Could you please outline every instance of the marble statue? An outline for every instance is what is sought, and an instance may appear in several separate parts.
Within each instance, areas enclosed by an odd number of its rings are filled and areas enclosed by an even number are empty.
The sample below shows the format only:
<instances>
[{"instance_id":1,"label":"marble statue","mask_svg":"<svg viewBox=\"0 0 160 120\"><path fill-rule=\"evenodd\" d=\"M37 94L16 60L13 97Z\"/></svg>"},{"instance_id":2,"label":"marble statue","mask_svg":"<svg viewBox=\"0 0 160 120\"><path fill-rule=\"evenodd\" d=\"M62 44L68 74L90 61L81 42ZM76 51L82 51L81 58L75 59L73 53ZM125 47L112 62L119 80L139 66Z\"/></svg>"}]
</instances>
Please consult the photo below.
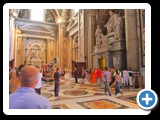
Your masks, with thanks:
<instances>
[{"instance_id":1,"label":"marble statue","mask_svg":"<svg viewBox=\"0 0 160 120\"><path fill-rule=\"evenodd\" d=\"M102 50L107 49L108 49L108 44L107 37L102 34L101 35L101 48Z\"/></svg>"},{"instance_id":2,"label":"marble statue","mask_svg":"<svg viewBox=\"0 0 160 120\"><path fill-rule=\"evenodd\" d=\"M103 26L107 28L107 34L113 32L114 32L114 24L118 16L118 14L116 14L112 11L110 10L109 12L110 18L108 22L106 22L108 23Z\"/></svg>"},{"instance_id":3,"label":"marble statue","mask_svg":"<svg viewBox=\"0 0 160 120\"><path fill-rule=\"evenodd\" d=\"M118 17L115 22L114 27L114 33L115 31L114 36L115 40L120 39L124 38L123 37L123 21L121 16L118 16Z\"/></svg>"},{"instance_id":4,"label":"marble statue","mask_svg":"<svg viewBox=\"0 0 160 120\"><path fill-rule=\"evenodd\" d=\"M22 14L22 18L25 19L29 19L29 10L24 10Z\"/></svg>"},{"instance_id":5,"label":"marble statue","mask_svg":"<svg viewBox=\"0 0 160 120\"><path fill-rule=\"evenodd\" d=\"M100 41L102 32L102 30L98 24L97 27L95 34L96 40L96 45L99 46L100 45Z\"/></svg>"}]
</instances>

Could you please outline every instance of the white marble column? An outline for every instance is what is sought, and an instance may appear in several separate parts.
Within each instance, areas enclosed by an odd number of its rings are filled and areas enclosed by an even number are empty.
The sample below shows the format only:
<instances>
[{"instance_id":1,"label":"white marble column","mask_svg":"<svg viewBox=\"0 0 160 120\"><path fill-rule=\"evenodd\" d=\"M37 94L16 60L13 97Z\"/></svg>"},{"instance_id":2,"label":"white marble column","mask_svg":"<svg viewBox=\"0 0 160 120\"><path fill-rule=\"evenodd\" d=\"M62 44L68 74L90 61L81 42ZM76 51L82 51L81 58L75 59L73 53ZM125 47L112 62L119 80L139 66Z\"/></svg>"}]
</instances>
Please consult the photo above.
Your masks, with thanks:
<instances>
[{"instance_id":1,"label":"white marble column","mask_svg":"<svg viewBox=\"0 0 160 120\"><path fill-rule=\"evenodd\" d=\"M65 24L61 23L59 26L59 50L58 48L59 56L59 67L62 68L63 66L63 43L64 45L63 41L64 37L64 32Z\"/></svg>"},{"instance_id":2,"label":"white marble column","mask_svg":"<svg viewBox=\"0 0 160 120\"><path fill-rule=\"evenodd\" d=\"M90 68L94 67L92 66L93 64L93 59L92 55L94 47L95 36L96 22L96 16L95 11L91 11L93 12L89 13L89 17L88 30L88 67Z\"/></svg>"},{"instance_id":3,"label":"white marble column","mask_svg":"<svg viewBox=\"0 0 160 120\"><path fill-rule=\"evenodd\" d=\"M126 47L127 63L127 67L137 68L137 69L139 68L138 65L139 67L138 62L138 43L137 28L137 16L136 9L125 9L125 24L126 40Z\"/></svg>"},{"instance_id":4,"label":"white marble column","mask_svg":"<svg viewBox=\"0 0 160 120\"><path fill-rule=\"evenodd\" d=\"M84 59L85 53L85 44L86 40L84 39L85 35L84 36L85 32L84 26L85 28L84 21L84 17L85 19L84 14L84 10L80 10L79 15L79 25L78 40L78 62L83 62L86 60Z\"/></svg>"},{"instance_id":5,"label":"white marble column","mask_svg":"<svg viewBox=\"0 0 160 120\"><path fill-rule=\"evenodd\" d=\"M9 25L10 25L9 30L10 30L9 34L10 38L9 37L10 41L9 39L10 42L9 43L9 60L15 59L14 58L14 34L15 36L14 31L15 31L14 24L14 18L10 17L10 20Z\"/></svg>"}]
</instances>

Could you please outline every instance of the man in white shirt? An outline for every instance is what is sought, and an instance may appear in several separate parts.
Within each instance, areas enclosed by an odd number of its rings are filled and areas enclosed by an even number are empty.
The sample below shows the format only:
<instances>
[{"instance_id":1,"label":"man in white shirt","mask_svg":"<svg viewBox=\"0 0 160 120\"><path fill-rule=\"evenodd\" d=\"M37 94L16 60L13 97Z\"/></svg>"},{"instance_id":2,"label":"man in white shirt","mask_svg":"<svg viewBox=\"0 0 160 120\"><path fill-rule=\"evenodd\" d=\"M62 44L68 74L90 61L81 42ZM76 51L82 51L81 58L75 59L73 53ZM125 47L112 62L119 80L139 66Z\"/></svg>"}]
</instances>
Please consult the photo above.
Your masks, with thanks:
<instances>
[{"instance_id":1,"label":"man in white shirt","mask_svg":"<svg viewBox=\"0 0 160 120\"><path fill-rule=\"evenodd\" d=\"M125 68L123 71L124 84L124 86L128 86L128 79L129 75L127 70Z\"/></svg>"},{"instance_id":2,"label":"man in white shirt","mask_svg":"<svg viewBox=\"0 0 160 120\"><path fill-rule=\"evenodd\" d=\"M42 81L42 77L43 77L41 72L39 72L38 78L38 82L35 87L35 89L36 93L41 94ZM39 69L39 67L37 65L36 67Z\"/></svg>"}]
</instances>

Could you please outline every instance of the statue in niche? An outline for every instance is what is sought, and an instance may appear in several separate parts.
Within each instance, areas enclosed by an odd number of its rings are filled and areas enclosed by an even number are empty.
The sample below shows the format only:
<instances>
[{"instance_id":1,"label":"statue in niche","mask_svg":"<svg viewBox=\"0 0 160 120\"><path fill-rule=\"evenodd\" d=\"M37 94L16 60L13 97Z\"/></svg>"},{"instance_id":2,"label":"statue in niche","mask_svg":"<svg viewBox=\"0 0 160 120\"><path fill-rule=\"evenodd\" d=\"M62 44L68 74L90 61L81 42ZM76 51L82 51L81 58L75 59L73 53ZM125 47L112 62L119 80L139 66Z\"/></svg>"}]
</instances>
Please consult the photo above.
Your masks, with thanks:
<instances>
[{"instance_id":1,"label":"statue in niche","mask_svg":"<svg viewBox=\"0 0 160 120\"><path fill-rule=\"evenodd\" d=\"M29 13L29 11L27 10L25 10L23 16L24 19L28 19Z\"/></svg>"},{"instance_id":2,"label":"statue in niche","mask_svg":"<svg viewBox=\"0 0 160 120\"><path fill-rule=\"evenodd\" d=\"M30 10L28 9L21 9L18 16L20 18L26 19L30 19Z\"/></svg>"},{"instance_id":3,"label":"statue in niche","mask_svg":"<svg viewBox=\"0 0 160 120\"><path fill-rule=\"evenodd\" d=\"M98 24L97 27L95 34L96 40L96 46L99 46L100 45L100 41L102 32L102 30Z\"/></svg>"},{"instance_id":4,"label":"statue in niche","mask_svg":"<svg viewBox=\"0 0 160 120\"><path fill-rule=\"evenodd\" d=\"M124 38L123 37L123 21L121 16L119 14L118 17L115 22L114 25L114 31L115 33L114 34L115 40L120 39Z\"/></svg>"},{"instance_id":5,"label":"statue in niche","mask_svg":"<svg viewBox=\"0 0 160 120\"><path fill-rule=\"evenodd\" d=\"M46 22L54 22L53 16L50 14L52 14L50 10L47 10L46 17Z\"/></svg>"},{"instance_id":6,"label":"statue in niche","mask_svg":"<svg viewBox=\"0 0 160 120\"><path fill-rule=\"evenodd\" d=\"M118 18L118 14L116 14L112 11L110 9L109 13L110 17L108 22L106 22L108 23L103 26L107 28L107 34L113 32L114 32L114 24L117 18Z\"/></svg>"}]
</instances>

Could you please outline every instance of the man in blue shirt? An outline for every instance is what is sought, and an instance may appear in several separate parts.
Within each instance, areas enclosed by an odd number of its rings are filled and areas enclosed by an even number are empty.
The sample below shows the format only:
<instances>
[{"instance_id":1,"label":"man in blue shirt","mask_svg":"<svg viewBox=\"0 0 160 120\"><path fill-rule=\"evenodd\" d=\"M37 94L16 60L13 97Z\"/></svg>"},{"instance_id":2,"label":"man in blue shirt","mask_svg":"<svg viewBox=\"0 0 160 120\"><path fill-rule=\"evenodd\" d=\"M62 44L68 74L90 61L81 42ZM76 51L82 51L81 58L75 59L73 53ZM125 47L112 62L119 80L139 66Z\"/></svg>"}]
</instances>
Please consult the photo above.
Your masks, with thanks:
<instances>
[{"instance_id":1,"label":"man in blue shirt","mask_svg":"<svg viewBox=\"0 0 160 120\"><path fill-rule=\"evenodd\" d=\"M57 68L55 73L54 74L55 86L54 90L55 94L55 97L58 97L59 96L59 92L60 82L60 77L59 68Z\"/></svg>"},{"instance_id":2,"label":"man in blue shirt","mask_svg":"<svg viewBox=\"0 0 160 120\"><path fill-rule=\"evenodd\" d=\"M21 73L19 78L21 83L21 88L20 88L15 92L9 95L9 109L51 109L51 105L50 104L46 98L40 95L35 92L35 87L38 81L39 70L34 66L24 66L26 67L22 68Z\"/></svg>"}]
</instances>

